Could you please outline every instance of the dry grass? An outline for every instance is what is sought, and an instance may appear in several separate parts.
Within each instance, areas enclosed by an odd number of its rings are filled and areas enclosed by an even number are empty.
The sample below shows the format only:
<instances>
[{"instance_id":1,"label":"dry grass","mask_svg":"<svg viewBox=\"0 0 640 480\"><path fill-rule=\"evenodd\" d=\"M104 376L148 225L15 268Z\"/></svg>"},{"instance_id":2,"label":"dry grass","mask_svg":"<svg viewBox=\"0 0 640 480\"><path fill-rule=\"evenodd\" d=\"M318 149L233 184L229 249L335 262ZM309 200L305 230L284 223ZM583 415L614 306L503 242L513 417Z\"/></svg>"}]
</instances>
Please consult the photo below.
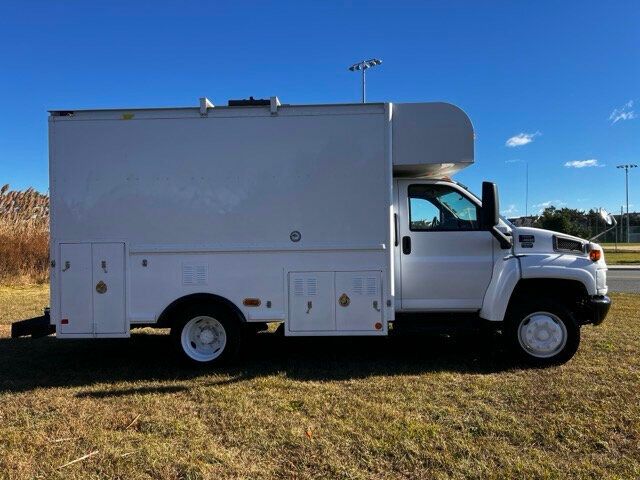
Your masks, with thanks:
<instances>
[{"instance_id":1,"label":"dry grass","mask_svg":"<svg viewBox=\"0 0 640 480\"><path fill-rule=\"evenodd\" d=\"M45 282L48 278L49 206L49 197L30 188L24 191L10 190L7 184L0 189L0 282L37 283Z\"/></svg>"},{"instance_id":2,"label":"dry grass","mask_svg":"<svg viewBox=\"0 0 640 480\"><path fill-rule=\"evenodd\" d=\"M605 260L608 265L621 265L640 264L640 251L637 252L626 251L622 252L605 252Z\"/></svg>"},{"instance_id":3,"label":"dry grass","mask_svg":"<svg viewBox=\"0 0 640 480\"><path fill-rule=\"evenodd\" d=\"M616 244L612 243L601 243L601 245L606 252L615 251L627 251L640 252L640 243L620 243Z\"/></svg>"},{"instance_id":4,"label":"dry grass","mask_svg":"<svg viewBox=\"0 0 640 480\"><path fill-rule=\"evenodd\" d=\"M640 320L638 295L615 294L612 314L602 326L583 328L583 343L577 356L565 366L543 370L516 369L504 357L497 345L477 349L473 338L449 339L430 338L296 339L262 336L253 341L240 363L217 371L183 369L173 363L167 337L146 330L127 340L65 341L52 338L8 340L10 320L37 313L47 301L46 286L0 288L0 476L11 478L149 478L176 479L221 478L338 478L353 479L414 478L640 478ZM58 468L88 454L82 461Z\"/></svg>"},{"instance_id":5,"label":"dry grass","mask_svg":"<svg viewBox=\"0 0 640 480\"><path fill-rule=\"evenodd\" d=\"M603 248L605 252L605 259L608 264L613 265L636 264L640 264L640 244L634 243L620 243L618 244L603 244Z\"/></svg>"}]
</instances>

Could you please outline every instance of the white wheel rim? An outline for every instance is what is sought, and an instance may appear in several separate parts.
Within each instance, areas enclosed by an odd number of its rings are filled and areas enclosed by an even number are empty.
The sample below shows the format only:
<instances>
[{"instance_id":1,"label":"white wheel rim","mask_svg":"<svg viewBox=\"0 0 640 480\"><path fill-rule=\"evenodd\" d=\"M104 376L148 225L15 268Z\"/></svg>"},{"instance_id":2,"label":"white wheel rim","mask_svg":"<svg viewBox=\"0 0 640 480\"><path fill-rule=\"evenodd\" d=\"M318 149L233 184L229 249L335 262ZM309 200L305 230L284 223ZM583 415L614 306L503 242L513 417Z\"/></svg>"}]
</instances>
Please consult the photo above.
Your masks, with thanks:
<instances>
[{"instance_id":1,"label":"white wheel rim","mask_svg":"<svg viewBox=\"0 0 640 480\"><path fill-rule=\"evenodd\" d=\"M556 355L563 350L567 342L567 331L566 327L559 317L549 312L535 312L525 317L520 323L518 330L518 339L521 347L529 354L538 358L548 358Z\"/></svg>"},{"instance_id":2,"label":"white wheel rim","mask_svg":"<svg viewBox=\"0 0 640 480\"><path fill-rule=\"evenodd\" d=\"M227 339L225 330L222 324L214 318L209 316L196 316L186 323L182 330L181 337L181 341L182 347L186 354L195 361L204 362L212 361L221 355L225 348Z\"/></svg>"}]
</instances>

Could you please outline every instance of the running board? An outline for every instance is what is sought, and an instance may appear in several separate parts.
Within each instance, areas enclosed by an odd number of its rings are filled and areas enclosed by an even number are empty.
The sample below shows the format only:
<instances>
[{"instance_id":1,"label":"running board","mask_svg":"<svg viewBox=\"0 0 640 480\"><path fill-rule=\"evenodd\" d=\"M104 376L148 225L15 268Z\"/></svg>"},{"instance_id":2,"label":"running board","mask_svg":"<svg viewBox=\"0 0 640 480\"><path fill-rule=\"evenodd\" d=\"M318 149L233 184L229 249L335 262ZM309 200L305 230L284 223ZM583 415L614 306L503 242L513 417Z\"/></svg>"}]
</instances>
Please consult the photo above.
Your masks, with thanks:
<instances>
[{"instance_id":1,"label":"running board","mask_svg":"<svg viewBox=\"0 0 640 480\"><path fill-rule=\"evenodd\" d=\"M14 338L29 336L33 338L43 337L55 333L55 325L50 325L50 315L49 308L45 308L44 313L42 316L32 318L12 323L11 328L11 337Z\"/></svg>"}]
</instances>

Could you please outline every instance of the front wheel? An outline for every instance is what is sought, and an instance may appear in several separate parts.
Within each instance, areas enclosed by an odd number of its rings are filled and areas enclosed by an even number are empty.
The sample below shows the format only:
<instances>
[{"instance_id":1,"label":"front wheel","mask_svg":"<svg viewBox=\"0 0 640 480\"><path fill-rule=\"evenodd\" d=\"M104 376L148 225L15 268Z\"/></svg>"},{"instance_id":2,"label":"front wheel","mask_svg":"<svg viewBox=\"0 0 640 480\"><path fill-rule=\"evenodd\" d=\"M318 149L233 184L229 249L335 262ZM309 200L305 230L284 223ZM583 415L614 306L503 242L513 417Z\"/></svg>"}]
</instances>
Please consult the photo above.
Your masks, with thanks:
<instances>
[{"instance_id":1,"label":"front wheel","mask_svg":"<svg viewBox=\"0 0 640 480\"><path fill-rule=\"evenodd\" d=\"M580 341L580 328L570 311L561 305L546 301L542 301L534 304L524 303L515 307L508 317L505 333L512 350L524 361L529 364L540 367L562 364L571 359L577 351Z\"/></svg>"},{"instance_id":2,"label":"front wheel","mask_svg":"<svg viewBox=\"0 0 640 480\"><path fill-rule=\"evenodd\" d=\"M203 306L194 306L185 310L173 326L171 332L173 342L176 349L184 360L197 365L214 365L223 363L234 357L239 347L240 337L240 327L237 320L225 311L214 306L201 305Z\"/></svg>"}]
</instances>

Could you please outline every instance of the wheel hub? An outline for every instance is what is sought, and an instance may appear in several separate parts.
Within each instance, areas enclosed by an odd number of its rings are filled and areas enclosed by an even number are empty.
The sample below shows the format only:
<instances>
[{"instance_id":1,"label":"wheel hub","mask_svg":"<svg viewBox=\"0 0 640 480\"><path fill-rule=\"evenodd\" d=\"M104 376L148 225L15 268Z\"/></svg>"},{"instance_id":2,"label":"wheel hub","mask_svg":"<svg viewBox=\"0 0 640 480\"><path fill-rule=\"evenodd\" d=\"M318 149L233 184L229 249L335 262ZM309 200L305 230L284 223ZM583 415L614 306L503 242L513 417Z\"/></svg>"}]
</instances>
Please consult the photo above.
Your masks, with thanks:
<instances>
[{"instance_id":1,"label":"wheel hub","mask_svg":"<svg viewBox=\"0 0 640 480\"><path fill-rule=\"evenodd\" d=\"M566 344L567 338L567 331L565 326L561 320L554 314L547 312L537 312L527 316L520 324L518 332L518 339L522 348L535 357L546 358L554 356L562 350Z\"/></svg>"},{"instance_id":2,"label":"wheel hub","mask_svg":"<svg viewBox=\"0 0 640 480\"><path fill-rule=\"evenodd\" d=\"M207 362L213 360L222 354L225 348L227 341L227 335L223 324L212 316L202 315L193 318L184 325L181 335L181 342L183 350L188 356L194 360L202 362Z\"/></svg>"},{"instance_id":3,"label":"wheel hub","mask_svg":"<svg viewBox=\"0 0 640 480\"><path fill-rule=\"evenodd\" d=\"M208 345L214 342L216 336L213 331L209 328L206 328L201 331L199 335L200 342L203 344Z\"/></svg>"}]
</instances>

